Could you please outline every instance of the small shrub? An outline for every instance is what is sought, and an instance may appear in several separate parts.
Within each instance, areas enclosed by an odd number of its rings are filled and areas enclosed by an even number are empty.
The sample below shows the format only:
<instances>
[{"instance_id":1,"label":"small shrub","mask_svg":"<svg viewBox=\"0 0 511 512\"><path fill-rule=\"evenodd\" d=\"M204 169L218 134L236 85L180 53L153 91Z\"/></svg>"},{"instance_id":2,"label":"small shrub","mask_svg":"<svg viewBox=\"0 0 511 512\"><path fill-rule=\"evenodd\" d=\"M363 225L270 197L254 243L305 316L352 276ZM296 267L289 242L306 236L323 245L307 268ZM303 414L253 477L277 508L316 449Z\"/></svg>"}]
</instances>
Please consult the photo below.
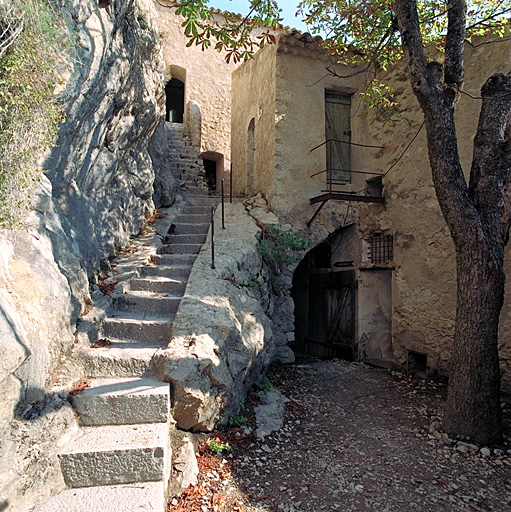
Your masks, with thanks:
<instances>
[{"instance_id":1,"label":"small shrub","mask_svg":"<svg viewBox=\"0 0 511 512\"><path fill-rule=\"evenodd\" d=\"M219 454L223 452L228 452L232 449L229 443L225 441L225 442L220 439L217 437L213 438L211 438L207 440L207 445L210 451L216 454Z\"/></svg>"}]
</instances>

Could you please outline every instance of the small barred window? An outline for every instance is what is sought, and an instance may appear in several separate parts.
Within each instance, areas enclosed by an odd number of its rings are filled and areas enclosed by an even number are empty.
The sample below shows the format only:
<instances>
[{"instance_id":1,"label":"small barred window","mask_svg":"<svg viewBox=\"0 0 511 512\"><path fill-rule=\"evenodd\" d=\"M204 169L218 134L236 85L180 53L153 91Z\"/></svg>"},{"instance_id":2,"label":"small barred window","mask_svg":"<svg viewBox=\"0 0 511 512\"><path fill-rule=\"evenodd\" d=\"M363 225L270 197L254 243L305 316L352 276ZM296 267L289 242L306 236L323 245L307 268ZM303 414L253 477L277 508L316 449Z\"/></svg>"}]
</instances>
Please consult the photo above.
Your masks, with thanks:
<instances>
[{"instance_id":1,"label":"small barred window","mask_svg":"<svg viewBox=\"0 0 511 512\"><path fill-rule=\"evenodd\" d=\"M373 235L370 239L370 253L369 257L372 264L385 264L391 262L393 258L393 236L391 235L380 233L378 233Z\"/></svg>"}]
</instances>

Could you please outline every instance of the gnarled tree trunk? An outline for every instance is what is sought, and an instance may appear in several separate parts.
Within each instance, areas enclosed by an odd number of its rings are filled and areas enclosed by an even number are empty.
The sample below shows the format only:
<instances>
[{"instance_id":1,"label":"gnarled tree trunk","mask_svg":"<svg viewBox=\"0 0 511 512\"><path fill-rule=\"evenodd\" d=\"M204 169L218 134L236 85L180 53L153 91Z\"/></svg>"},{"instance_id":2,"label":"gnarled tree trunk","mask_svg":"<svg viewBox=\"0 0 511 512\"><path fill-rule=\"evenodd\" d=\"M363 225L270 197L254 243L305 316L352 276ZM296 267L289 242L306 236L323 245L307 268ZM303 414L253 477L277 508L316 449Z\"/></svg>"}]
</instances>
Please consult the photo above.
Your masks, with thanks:
<instances>
[{"instance_id":1,"label":"gnarled tree trunk","mask_svg":"<svg viewBox=\"0 0 511 512\"><path fill-rule=\"evenodd\" d=\"M495 75L489 78L482 90L482 107L475 141L470 181L468 186L460 163L454 117L454 108L463 85L464 76L463 59L466 6L464 0L451 0L449 5L445 60L443 65L428 62L421 38L415 0L397 0L394 6L402 38L403 49L410 66L412 88L424 113L429 155L434 185L438 200L455 245L457 265L457 307L448 396L443 425L448 433L466 436L475 442L483 444L500 441L501 435L500 396L500 378L498 348L498 328L500 311L503 303L505 278L503 270L504 248L508 240L511 214L511 156L509 134L511 119L511 75Z\"/></svg>"}]
</instances>

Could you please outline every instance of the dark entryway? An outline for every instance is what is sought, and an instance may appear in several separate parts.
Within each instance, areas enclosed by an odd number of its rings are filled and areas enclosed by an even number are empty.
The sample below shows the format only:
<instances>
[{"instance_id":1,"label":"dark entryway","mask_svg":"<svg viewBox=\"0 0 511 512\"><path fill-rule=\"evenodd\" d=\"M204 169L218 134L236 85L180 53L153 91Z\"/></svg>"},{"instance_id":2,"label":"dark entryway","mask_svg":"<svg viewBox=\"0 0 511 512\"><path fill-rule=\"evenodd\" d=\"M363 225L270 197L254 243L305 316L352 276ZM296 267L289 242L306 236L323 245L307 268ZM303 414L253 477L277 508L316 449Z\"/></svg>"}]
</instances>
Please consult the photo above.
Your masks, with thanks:
<instances>
[{"instance_id":1,"label":"dark entryway","mask_svg":"<svg viewBox=\"0 0 511 512\"><path fill-rule=\"evenodd\" d=\"M203 158L203 163L205 171L205 179L207 186L210 191L216 191L217 189L216 174L217 176L217 162L213 160Z\"/></svg>"},{"instance_id":2,"label":"dark entryway","mask_svg":"<svg viewBox=\"0 0 511 512\"><path fill-rule=\"evenodd\" d=\"M183 82L177 78L173 78L165 85L166 103L166 121L176 123L183 123L184 113L184 100L185 86Z\"/></svg>"},{"instance_id":3,"label":"dark entryway","mask_svg":"<svg viewBox=\"0 0 511 512\"><path fill-rule=\"evenodd\" d=\"M330 244L324 242L310 252L299 265L294 273L292 295L295 305L295 351L304 353L324 358L332 358L336 357L351 360L356 359L355 326L355 301L356 279L355 270L339 270L330 268Z\"/></svg>"}]
</instances>

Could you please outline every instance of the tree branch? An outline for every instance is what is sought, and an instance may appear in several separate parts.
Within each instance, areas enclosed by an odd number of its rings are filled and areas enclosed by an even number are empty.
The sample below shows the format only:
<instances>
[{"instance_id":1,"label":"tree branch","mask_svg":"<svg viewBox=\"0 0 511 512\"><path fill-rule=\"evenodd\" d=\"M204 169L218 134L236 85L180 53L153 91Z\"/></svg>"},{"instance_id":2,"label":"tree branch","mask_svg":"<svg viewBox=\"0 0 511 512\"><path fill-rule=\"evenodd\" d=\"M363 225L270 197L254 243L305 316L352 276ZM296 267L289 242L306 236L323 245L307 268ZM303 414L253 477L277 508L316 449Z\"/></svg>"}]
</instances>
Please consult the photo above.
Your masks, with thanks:
<instances>
[{"instance_id":1,"label":"tree branch","mask_svg":"<svg viewBox=\"0 0 511 512\"><path fill-rule=\"evenodd\" d=\"M448 12L448 26L446 38L444 70L444 80L446 85L453 88L457 91L462 89L464 81L464 45L466 17L466 5L465 0L452 0Z\"/></svg>"}]
</instances>

